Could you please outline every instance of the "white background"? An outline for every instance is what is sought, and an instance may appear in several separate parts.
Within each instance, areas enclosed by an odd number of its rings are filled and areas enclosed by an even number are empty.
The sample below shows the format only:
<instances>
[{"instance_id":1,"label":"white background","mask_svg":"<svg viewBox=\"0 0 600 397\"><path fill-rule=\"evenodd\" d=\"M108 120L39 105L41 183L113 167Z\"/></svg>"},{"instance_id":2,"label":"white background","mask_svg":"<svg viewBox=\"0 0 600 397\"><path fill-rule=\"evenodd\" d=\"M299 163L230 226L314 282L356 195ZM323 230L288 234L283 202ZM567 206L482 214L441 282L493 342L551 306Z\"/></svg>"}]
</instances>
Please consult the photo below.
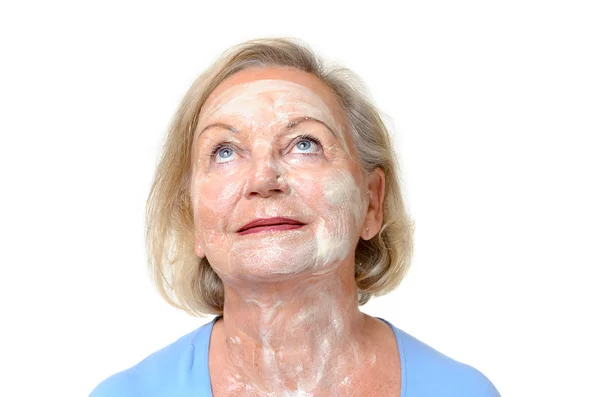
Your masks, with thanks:
<instances>
[{"instance_id":1,"label":"white background","mask_svg":"<svg viewBox=\"0 0 600 397\"><path fill-rule=\"evenodd\" d=\"M599 244L600 16L597 1L437 1L337 3L305 0L296 2L209 2L157 4L145 2L9 2L0 5L0 139L2 275L0 282L2 313L0 348L2 396L86 396L102 379L129 366L211 319L192 318L164 304L148 280L144 247L144 207L158 155L170 119L190 83L228 47L257 36L295 36L307 42L316 52L351 69L363 78L395 135L408 208L416 223L415 254L410 273L396 292L368 303L364 311L383 318L447 355L482 370L504 396L599 396L598 289Z\"/></svg>"}]
</instances>

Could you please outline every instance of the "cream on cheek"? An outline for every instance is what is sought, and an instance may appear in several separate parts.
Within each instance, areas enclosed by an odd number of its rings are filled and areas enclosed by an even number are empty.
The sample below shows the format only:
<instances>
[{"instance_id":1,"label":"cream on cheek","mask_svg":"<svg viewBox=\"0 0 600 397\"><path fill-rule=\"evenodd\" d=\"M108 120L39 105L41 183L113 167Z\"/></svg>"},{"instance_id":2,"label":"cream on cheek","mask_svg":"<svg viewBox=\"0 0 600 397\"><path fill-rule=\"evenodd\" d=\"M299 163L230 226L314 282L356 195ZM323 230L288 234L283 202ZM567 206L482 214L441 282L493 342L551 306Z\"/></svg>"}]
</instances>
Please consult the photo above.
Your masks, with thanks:
<instances>
[{"instance_id":1,"label":"cream on cheek","mask_svg":"<svg viewBox=\"0 0 600 397\"><path fill-rule=\"evenodd\" d=\"M245 182L232 173L228 175L211 174L207 175L196 175L193 185L194 219L195 228L202 240L195 242L201 245L207 258L216 270L226 264L233 263L229 258L231 239L229 235L231 227L231 215L235 209Z\"/></svg>"},{"instance_id":2,"label":"cream on cheek","mask_svg":"<svg viewBox=\"0 0 600 397\"><path fill-rule=\"evenodd\" d=\"M358 229L363 220L367 203L354 177L350 171L343 169L328 169L321 171L315 171L308 175L302 175L290 178L290 184L296 187L297 191L301 192L304 199L314 211L316 215L315 241L317 242L313 269L315 274L329 270L329 265L337 263L351 254L358 234Z\"/></svg>"}]
</instances>

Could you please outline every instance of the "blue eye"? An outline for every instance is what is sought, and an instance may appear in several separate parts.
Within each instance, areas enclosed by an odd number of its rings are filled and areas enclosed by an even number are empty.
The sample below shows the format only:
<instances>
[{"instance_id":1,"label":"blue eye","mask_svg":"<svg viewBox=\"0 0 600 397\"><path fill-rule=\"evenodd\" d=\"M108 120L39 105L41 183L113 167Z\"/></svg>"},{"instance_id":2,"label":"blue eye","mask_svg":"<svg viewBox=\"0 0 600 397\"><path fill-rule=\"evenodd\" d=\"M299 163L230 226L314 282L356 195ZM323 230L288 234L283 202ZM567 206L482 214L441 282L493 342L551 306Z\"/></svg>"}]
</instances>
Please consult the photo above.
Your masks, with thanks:
<instances>
[{"instance_id":1,"label":"blue eye","mask_svg":"<svg viewBox=\"0 0 600 397\"><path fill-rule=\"evenodd\" d=\"M212 156L215 160L216 163L223 163L231 161L235 153L233 149L229 147L217 146L213 151Z\"/></svg>"},{"instance_id":2,"label":"blue eye","mask_svg":"<svg viewBox=\"0 0 600 397\"><path fill-rule=\"evenodd\" d=\"M301 150L306 150L310 148L312 144L309 140L302 140L296 144L296 147Z\"/></svg>"},{"instance_id":3,"label":"blue eye","mask_svg":"<svg viewBox=\"0 0 600 397\"><path fill-rule=\"evenodd\" d=\"M220 158L227 158L231 156L233 152L230 148L224 148L219 151L218 154Z\"/></svg>"},{"instance_id":4,"label":"blue eye","mask_svg":"<svg viewBox=\"0 0 600 397\"><path fill-rule=\"evenodd\" d=\"M299 141L295 145L293 150L297 150L296 153L315 154L319 152L321 145L319 139L310 135L304 134L306 135L301 136Z\"/></svg>"}]
</instances>

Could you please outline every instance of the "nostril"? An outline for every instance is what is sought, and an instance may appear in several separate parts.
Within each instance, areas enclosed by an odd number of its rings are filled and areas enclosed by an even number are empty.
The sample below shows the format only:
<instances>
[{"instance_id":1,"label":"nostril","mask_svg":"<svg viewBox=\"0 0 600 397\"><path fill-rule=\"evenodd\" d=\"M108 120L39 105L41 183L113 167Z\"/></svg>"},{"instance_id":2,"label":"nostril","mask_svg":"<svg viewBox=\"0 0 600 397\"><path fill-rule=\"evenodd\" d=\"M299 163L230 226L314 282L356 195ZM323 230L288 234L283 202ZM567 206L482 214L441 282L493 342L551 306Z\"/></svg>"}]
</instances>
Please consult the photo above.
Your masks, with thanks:
<instances>
[{"instance_id":1,"label":"nostril","mask_svg":"<svg viewBox=\"0 0 600 397\"><path fill-rule=\"evenodd\" d=\"M279 193L283 192L283 190L278 188L269 188L271 189L259 190L252 191L248 194L253 195L261 195L265 193Z\"/></svg>"},{"instance_id":2,"label":"nostril","mask_svg":"<svg viewBox=\"0 0 600 397\"><path fill-rule=\"evenodd\" d=\"M281 171L272 167L268 167L265 169L259 170L248 178L245 188L245 193L246 197L252 197L256 196L267 197L274 194L282 194L288 191L288 184Z\"/></svg>"}]
</instances>

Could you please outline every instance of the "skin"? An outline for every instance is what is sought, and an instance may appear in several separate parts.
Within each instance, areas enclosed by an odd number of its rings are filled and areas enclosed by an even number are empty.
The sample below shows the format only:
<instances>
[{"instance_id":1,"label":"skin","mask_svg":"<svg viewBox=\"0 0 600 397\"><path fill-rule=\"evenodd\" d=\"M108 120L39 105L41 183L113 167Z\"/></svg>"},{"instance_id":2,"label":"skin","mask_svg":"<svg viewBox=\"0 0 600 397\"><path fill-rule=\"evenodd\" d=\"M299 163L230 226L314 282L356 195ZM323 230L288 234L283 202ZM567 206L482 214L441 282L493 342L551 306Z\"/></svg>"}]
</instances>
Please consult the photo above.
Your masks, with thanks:
<instances>
[{"instance_id":1,"label":"skin","mask_svg":"<svg viewBox=\"0 0 600 397\"><path fill-rule=\"evenodd\" d=\"M354 252L360 237L368 241L382 226L382 208L385 179L381 169L366 175L359 167L356 149L347 132L344 114L332 91L315 76L293 69L275 67L243 70L226 79L211 94L201 111L194 141L191 194L194 214L196 255L207 258L223 282L225 290L224 317L215 323L209 348L209 369L214 396L301 396L400 395L399 360L395 338L390 326L359 311L354 276ZM295 219L305 225L292 230L271 230L242 235L236 231L255 218L269 218L277 216Z\"/></svg>"}]
</instances>

